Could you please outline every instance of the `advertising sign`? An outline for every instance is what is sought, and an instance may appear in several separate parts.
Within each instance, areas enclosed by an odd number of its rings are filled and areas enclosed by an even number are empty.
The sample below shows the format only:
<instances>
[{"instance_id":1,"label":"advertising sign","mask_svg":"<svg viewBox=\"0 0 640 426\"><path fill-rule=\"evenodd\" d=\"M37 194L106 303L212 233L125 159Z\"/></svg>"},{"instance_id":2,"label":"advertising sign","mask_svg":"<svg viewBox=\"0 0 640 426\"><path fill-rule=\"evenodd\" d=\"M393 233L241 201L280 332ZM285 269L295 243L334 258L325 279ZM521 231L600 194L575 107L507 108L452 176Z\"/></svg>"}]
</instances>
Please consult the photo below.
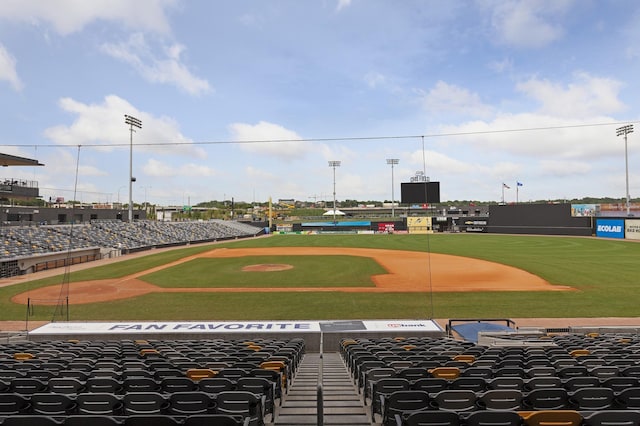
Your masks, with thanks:
<instances>
[{"instance_id":1,"label":"advertising sign","mask_svg":"<svg viewBox=\"0 0 640 426\"><path fill-rule=\"evenodd\" d=\"M636 219L632 220L625 220L625 238L633 240L640 240L640 220Z\"/></svg>"},{"instance_id":2,"label":"advertising sign","mask_svg":"<svg viewBox=\"0 0 640 426\"><path fill-rule=\"evenodd\" d=\"M613 238L624 239L625 235L625 225L623 219L598 219L596 222L596 237Z\"/></svg>"},{"instance_id":3,"label":"advertising sign","mask_svg":"<svg viewBox=\"0 0 640 426\"><path fill-rule=\"evenodd\" d=\"M279 321L231 322L101 322L90 323L64 322L46 324L30 332L33 336L42 335L57 335L110 334L114 335L123 334L131 334L150 335L164 333L178 333L182 334L197 333L223 333L227 334L251 332L256 334L277 332L298 333L302 332L341 331L403 331L407 330L416 331L440 331L438 324L431 320L380 320L372 321L347 320L343 321Z\"/></svg>"},{"instance_id":4,"label":"advertising sign","mask_svg":"<svg viewBox=\"0 0 640 426\"><path fill-rule=\"evenodd\" d=\"M393 233L395 229L395 223L391 222L382 222L378 223L378 232L381 233Z\"/></svg>"}]
</instances>

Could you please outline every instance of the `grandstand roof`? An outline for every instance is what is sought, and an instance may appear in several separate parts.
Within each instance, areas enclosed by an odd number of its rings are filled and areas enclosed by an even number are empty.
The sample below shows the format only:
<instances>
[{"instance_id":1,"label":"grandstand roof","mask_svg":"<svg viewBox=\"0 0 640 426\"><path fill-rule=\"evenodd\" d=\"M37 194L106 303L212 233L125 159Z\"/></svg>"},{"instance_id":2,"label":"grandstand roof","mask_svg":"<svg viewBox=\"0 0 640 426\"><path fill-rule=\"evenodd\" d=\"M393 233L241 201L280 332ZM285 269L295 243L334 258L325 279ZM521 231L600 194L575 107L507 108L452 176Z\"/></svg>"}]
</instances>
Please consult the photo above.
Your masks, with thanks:
<instances>
[{"instance_id":1,"label":"grandstand roof","mask_svg":"<svg viewBox=\"0 0 640 426\"><path fill-rule=\"evenodd\" d=\"M0 163L2 167L13 166L43 166L45 165L40 163L36 160L7 154L0 153Z\"/></svg>"}]
</instances>

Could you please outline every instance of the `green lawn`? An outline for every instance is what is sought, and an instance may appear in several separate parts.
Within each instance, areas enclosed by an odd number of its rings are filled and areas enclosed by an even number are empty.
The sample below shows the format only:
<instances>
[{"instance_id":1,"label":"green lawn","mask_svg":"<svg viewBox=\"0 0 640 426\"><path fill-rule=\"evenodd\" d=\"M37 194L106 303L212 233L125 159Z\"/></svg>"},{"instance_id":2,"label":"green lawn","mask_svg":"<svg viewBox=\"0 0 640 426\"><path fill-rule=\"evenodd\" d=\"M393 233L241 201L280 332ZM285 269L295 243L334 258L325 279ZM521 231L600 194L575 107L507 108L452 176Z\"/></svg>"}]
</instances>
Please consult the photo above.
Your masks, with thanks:
<instances>
[{"instance_id":1,"label":"green lawn","mask_svg":"<svg viewBox=\"0 0 640 426\"><path fill-rule=\"evenodd\" d=\"M238 288L259 287L263 288L284 287L374 287L370 275L386 273L373 259L353 256L251 256L232 258L203 258L195 259L173 267L142 276L141 279L161 287L178 288ZM258 264L283 264L293 265L292 269L268 272L242 272L243 267ZM327 270L328 265L332 266L329 274Z\"/></svg>"},{"instance_id":2,"label":"green lawn","mask_svg":"<svg viewBox=\"0 0 640 426\"><path fill-rule=\"evenodd\" d=\"M572 286L579 291L563 292L410 293L371 294L367 293L316 292L290 293L158 293L123 301L71 306L70 315L71 320L256 320L416 318L511 317L615 317L640 316L640 244L634 242L574 237L518 236L471 234L436 234L430 235L329 235L310 236L297 235L241 240L213 246L200 246L159 253L71 274L70 281L123 276L137 271L141 271L214 247L285 247L289 246L358 247L424 251L472 257L515 266L542 277L553 284ZM62 276L19 285L0 288L0 320L25 320L25 306L10 303L11 296L29 289L62 282ZM217 273L204 262L188 263L182 269L170 268L174 278L155 273L145 278L173 286L186 280L196 282L193 273L205 271L208 280L218 282ZM314 266L313 276L337 279L344 271L344 259L352 260L351 256L336 256L331 262L326 261ZM32 319L49 319L46 308L37 308ZM259 286L265 275L261 274L253 285ZM279 263L283 262L261 261L256 263Z\"/></svg>"}]
</instances>

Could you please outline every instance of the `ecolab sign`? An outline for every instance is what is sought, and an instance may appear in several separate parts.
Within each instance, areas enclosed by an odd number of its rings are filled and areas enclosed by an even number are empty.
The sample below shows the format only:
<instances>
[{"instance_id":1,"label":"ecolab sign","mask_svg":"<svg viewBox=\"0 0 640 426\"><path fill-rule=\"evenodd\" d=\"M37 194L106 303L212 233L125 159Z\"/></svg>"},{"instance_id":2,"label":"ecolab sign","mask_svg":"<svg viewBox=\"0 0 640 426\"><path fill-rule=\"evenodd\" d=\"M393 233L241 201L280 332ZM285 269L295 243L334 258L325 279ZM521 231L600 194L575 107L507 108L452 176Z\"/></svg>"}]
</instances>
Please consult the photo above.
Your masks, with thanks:
<instances>
[{"instance_id":1,"label":"ecolab sign","mask_svg":"<svg viewBox=\"0 0 640 426\"><path fill-rule=\"evenodd\" d=\"M620 219L598 219L596 222L596 237L614 238L623 239L624 237L624 220Z\"/></svg>"}]
</instances>

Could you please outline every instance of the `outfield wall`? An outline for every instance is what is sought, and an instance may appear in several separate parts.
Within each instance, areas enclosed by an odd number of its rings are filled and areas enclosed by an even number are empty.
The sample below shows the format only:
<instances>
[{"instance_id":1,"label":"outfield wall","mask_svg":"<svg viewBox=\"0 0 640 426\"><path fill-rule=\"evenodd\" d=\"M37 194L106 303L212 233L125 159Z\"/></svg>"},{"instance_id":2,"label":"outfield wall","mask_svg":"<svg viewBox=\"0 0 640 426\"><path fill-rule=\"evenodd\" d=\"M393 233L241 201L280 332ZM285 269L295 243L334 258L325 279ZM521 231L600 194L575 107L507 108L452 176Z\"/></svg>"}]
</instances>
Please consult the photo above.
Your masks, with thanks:
<instances>
[{"instance_id":1,"label":"outfield wall","mask_svg":"<svg viewBox=\"0 0 640 426\"><path fill-rule=\"evenodd\" d=\"M593 232L593 217L572 217L570 204L514 204L512 205L492 205L489 209L487 232L491 233L506 234L560 235L581 236L591 236Z\"/></svg>"}]
</instances>

